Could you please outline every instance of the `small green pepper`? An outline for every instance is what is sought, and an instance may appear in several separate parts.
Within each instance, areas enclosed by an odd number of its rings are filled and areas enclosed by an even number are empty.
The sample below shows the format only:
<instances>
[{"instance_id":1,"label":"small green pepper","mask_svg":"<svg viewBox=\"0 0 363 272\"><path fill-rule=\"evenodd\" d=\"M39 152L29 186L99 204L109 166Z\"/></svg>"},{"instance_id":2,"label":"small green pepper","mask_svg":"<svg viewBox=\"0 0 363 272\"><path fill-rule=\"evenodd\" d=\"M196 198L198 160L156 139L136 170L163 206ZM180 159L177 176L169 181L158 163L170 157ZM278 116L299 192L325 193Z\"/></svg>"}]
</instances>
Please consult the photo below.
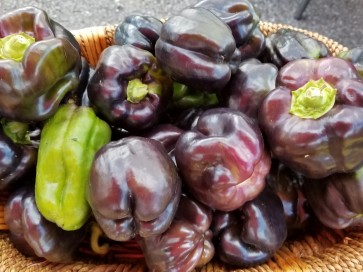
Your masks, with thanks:
<instances>
[{"instance_id":1,"label":"small green pepper","mask_svg":"<svg viewBox=\"0 0 363 272\"><path fill-rule=\"evenodd\" d=\"M90 214L90 208L86 198L86 189L91 166L95 153L105 144L110 141L111 135L111 130L108 124L97 117L92 109L84 106L78 107L73 104L65 104L59 108L55 115L48 120L43 129L41 135L36 173L35 195L38 208L41 214L50 221L55 223L64 230L75 230L80 228L87 220Z\"/></svg>"}]
</instances>

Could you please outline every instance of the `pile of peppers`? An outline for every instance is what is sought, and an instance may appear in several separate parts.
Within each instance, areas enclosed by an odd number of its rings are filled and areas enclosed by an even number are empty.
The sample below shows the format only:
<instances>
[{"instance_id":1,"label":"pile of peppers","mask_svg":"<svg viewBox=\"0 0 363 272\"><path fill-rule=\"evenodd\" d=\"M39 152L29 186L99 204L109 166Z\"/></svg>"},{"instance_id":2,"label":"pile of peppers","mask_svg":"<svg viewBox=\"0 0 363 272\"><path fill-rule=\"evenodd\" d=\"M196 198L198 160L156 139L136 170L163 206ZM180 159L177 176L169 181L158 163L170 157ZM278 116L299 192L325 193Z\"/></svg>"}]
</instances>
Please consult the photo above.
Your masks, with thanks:
<instances>
[{"instance_id":1,"label":"pile of peppers","mask_svg":"<svg viewBox=\"0 0 363 272\"><path fill-rule=\"evenodd\" d=\"M268 262L286 241L313 230L316 224L335 229L363 226L363 105L362 48L357 48L334 57L323 43L295 30L280 30L265 37L259 28L260 18L254 5L246 0L202 0L193 6L186 7L165 20L141 14L131 14L118 24L115 31L114 43L102 52L95 67L90 67L81 54L79 45L70 31L49 17L45 11L34 7L26 7L0 16L0 191L11 194L5 206L5 218L13 245L24 254L54 262L71 262L77 259L80 245L91 236L93 250L103 256L108 253L107 243L137 242L150 271L192 271L215 260L235 268L249 267ZM104 245L95 242L100 235Z\"/></svg>"}]
</instances>

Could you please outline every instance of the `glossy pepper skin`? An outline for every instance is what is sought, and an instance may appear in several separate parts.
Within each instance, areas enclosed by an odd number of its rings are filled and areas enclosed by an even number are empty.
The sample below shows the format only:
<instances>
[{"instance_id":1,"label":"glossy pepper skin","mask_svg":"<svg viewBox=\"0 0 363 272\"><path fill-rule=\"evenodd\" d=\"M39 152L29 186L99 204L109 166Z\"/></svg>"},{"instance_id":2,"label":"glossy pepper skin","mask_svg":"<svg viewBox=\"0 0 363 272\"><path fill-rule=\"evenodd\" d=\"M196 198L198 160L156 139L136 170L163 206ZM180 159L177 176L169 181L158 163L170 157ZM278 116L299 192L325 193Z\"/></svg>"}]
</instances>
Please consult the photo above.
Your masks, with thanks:
<instances>
[{"instance_id":1,"label":"glossy pepper skin","mask_svg":"<svg viewBox=\"0 0 363 272\"><path fill-rule=\"evenodd\" d=\"M91 165L96 152L104 145L110 141L111 135L111 130L108 124L97 117L92 109L88 107L79 107L74 104L65 104L60 107L54 116L49 119L42 130L37 162L35 190L36 203L42 215L48 220L55 223L61 228L65 230L75 230L81 228L89 218L91 211L86 198L86 191Z\"/></svg>"},{"instance_id":2,"label":"glossy pepper skin","mask_svg":"<svg viewBox=\"0 0 363 272\"><path fill-rule=\"evenodd\" d=\"M161 29L160 36L155 45L155 55L162 68L177 82L184 84L196 90L209 92L213 92L224 87L231 77L231 68L229 63L232 59L236 46L231 31L226 24L211 12L203 8L186 8L175 15L170 17L163 25Z\"/></svg>"},{"instance_id":3,"label":"glossy pepper skin","mask_svg":"<svg viewBox=\"0 0 363 272\"><path fill-rule=\"evenodd\" d=\"M277 160L272 160L271 169L266 181L268 186L271 190L274 193L279 197L282 203L289 237L293 237L303 233L307 228L313 216L311 209L303 192L302 188L305 178L294 171L287 167Z\"/></svg>"},{"instance_id":4,"label":"glossy pepper skin","mask_svg":"<svg viewBox=\"0 0 363 272\"><path fill-rule=\"evenodd\" d=\"M204 111L208 110L208 108L198 107L200 108L190 108L179 113L175 119L174 124L184 130L190 130L194 128L195 127L200 116Z\"/></svg>"},{"instance_id":5,"label":"glossy pepper skin","mask_svg":"<svg viewBox=\"0 0 363 272\"><path fill-rule=\"evenodd\" d=\"M343 51L339 53L338 57L339 57L348 61L352 62L352 63L355 67L359 73L362 78L363 76L363 47L355 47L357 48L353 48L347 51Z\"/></svg>"},{"instance_id":6,"label":"glossy pepper skin","mask_svg":"<svg viewBox=\"0 0 363 272\"><path fill-rule=\"evenodd\" d=\"M134 46L148 51L153 54L155 50L154 48L156 42L159 37L162 24L160 20L152 16L134 15L128 15L123 21L123 22L116 27L114 37L114 43L117 45L121 45L130 44Z\"/></svg>"},{"instance_id":7,"label":"glossy pepper skin","mask_svg":"<svg viewBox=\"0 0 363 272\"><path fill-rule=\"evenodd\" d=\"M227 212L216 211L213 216L212 226L211 228L216 238L216 255L225 263L241 267L245 267L260 264L267 261L282 246L286 239L287 235L287 231L282 204L279 198L271 191L266 188L261 194L254 199L244 204L240 209L226 213Z\"/></svg>"},{"instance_id":8,"label":"glossy pepper skin","mask_svg":"<svg viewBox=\"0 0 363 272\"><path fill-rule=\"evenodd\" d=\"M363 159L361 155L363 151L363 103L363 83L359 78L358 72L350 62L334 57L328 57L317 60L305 59L292 61L280 70L277 80L277 88L267 95L260 107L259 122L262 130L274 156L291 169L311 178L321 178L337 172L354 172L363 165Z\"/></svg>"},{"instance_id":9,"label":"glossy pepper skin","mask_svg":"<svg viewBox=\"0 0 363 272\"><path fill-rule=\"evenodd\" d=\"M23 145L14 143L10 138L6 136L0 127L0 191L12 189L18 187L21 180L24 177L34 169L37 161L37 149L30 145Z\"/></svg>"},{"instance_id":10,"label":"glossy pepper skin","mask_svg":"<svg viewBox=\"0 0 363 272\"><path fill-rule=\"evenodd\" d=\"M355 226L363 226L363 202L362 198L363 190L363 167L356 172L344 174L338 173L319 180L306 179L303 185L303 191L317 219L325 226L336 229L342 229Z\"/></svg>"},{"instance_id":11,"label":"glossy pepper skin","mask_svg":"<svg viewBox=\"0 0 363 272\"><path fill-rule=\"evenodd\" d=\"M156 140L160 142L173 160L175 163L175 147L176 143L180 136L180 135L185 131L180 128L172 124L159 124L141 136L148 138Z\"/></svg>"},{"instance_id":12,"label":"glossy pepper skin","mask_svg":"<svg viewBox=\"0 0 363 272\"><path fill-rule=\"evenodd\" d=\"M219 94L220 102L223 106L241 111L250 117L256 119L258 118L258 112L260 104L263 99L271 90L275 89L278 70L276 66L270 63L261 63L261 61L257 59L252 58L242 62L239 66L237 72L232 77L227 85Z\"/></svg>"},{"instance_id":13,"label":"glossy pepper skin","mask_svg":"<svg viewBox=\"0 0 363 272\"><path fill-rule=\"evenodd\" d=\"M55 224L47 220L40 214L35 201L34 187L29 186L17 189L9 198L5 206L4 215L6 224L9 228L9 235L10 239L18 250L27 255L42 257L49 261L57 263L65 263L73 261L75 252L79 246L86 233L85 228L74 231L66 231L60 228Z\"/></svg>"},{"instance_id":14,"label":"glossy pepper skin","mask_svg":"<svg viewBox=\"0 0 363 272\"><path fill-rule=\"evenodd\" d=\"M125 129L129 131L138 131L145 130L158 123L167 106L172 95L172 81L163 71L157 63L155 57L147 51L128 44L122 46L118 45L114 45L105 49L101 55L95 71L90 80L87 90L90 103L105 120L114 126Z\"/></svg>"},{"instance_id":15,"label":"glossy pepper skin","mask_svg":"<svg viewBox=\"0 0 363 272\"><path fill-rule=\"evenodd\" d=\"M177 209L181 193L181 182L175 165L165 149L159 141L137 136L130 136L117 141L113 141L104 146L96 155L91 169L88 190L88 200L91 206L95 218L107 237L117 241L127 241L137 236L146 237L161 234L169 227Z\"/></svg>"},{"instance_id":16,"label":"glossy pepper skin","mask_svg":"<svg viewBox=\"0 0 363 272\"><path fill-rule=\"evenodd\" d=\"M264 54L264 58L266 62L271 62L280 68L287 63L293 60L300 59L318 59L323 57L327 57L331 55L328 49L325 44L301 32L295 30L289 29L280 29L266 37L266 48Z\"/></svg>"},{"instance_id":17,"label":"glossy pepper skin","mask_svg":"<svg viewBox=\"0 0 363 272\"><path fill-rule=\"evenodd\" d=\"M14 50L10 53L19 52L17 48L22 47L23 56L21 60L15 60L10 58L12 54L2 53L4 59L0 59L0 115L9 119L27 122L34 121L42 121L54 114L63 98L67 93L77 88L79 81L79 75L81 68L81 61L79 45L71 33L66 29L48 17L46 13L42 10L34 7L26 7L6 14L0 17L0 38L12 37L13 34L24 33L34 38L34 42L27 46L24 38L20 38L17 42L9 43ZM0 51L4 52L4 46Z\"/></svg>"},{"instance_id":18,"label":"glossy pepper skin","mask_svg":"<svg viewBox=\"0 0 363 272\"><path fill-rule=\"evenodd\" d=\"M259 28L260 17L257 13L255 8L251 1L245 0L202 0L195 5L195 7L200 7L205 8L211 11L229 26L236 43L236 47L240 53L240 59L243 61L249 58L257 58L265 48L265 37Z\"/></svg>"},{"instance_id":19,"label":"glossy pepper skin","mask_svg":"<svg viewBox=\"0 0 363 272\"><path fill-rule=\"evenodd\" d=\"M169 228L164 233L146 238L138 240L143 252L148 267L150 271L164 271L183 272L192 271L197 267L203 266L209 262L214 255L214 246L212 240L213 235L209 228L212 221L212 213L211 209L185 195L182 195L180 201L176 214Z\"/></svg>"},{"instance_id":20,"label":"glossy pepper skin","mask_svg":"<svg viewBox=\"0 0 363 272\"><path fill-rule=\"evenodd\" d=\"M238 111L226 108L215 108L207 110L200 116L194 129L185 132L179 137L175 149L175 156L178 168L188 189L197 200L214 209L229 211L239 208L246 202L255 198L263 189L265 185L265 178L270 169L270 158L265 150L262 135L256 122Z\"/></svg>"}]
</instances>

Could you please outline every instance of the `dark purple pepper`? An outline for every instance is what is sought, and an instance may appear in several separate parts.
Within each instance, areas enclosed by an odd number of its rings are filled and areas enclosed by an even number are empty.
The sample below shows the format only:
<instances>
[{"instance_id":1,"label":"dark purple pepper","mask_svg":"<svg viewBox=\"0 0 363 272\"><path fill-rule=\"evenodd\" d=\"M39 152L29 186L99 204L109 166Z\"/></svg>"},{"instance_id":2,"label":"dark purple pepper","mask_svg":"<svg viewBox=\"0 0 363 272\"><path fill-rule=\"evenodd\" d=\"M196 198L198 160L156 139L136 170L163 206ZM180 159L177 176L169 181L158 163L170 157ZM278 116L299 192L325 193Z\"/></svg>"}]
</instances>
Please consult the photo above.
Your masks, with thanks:
<instances>
[{"instance_id":1,"label":"dark purple pepper","mask_svg":"<svg viewBox=\"0 0 363 272\"><path fill-rule=\"evenodd\" d=\"M329 50L325 44L317 39L313 38L302 32L290 29L286 29L282 28L271 34L266 38L266 49L263 55L264 61L273 63L275 65L280 68L290 61L298 59L318 59L323 57L327 57L331 55Z\"/></svg>"},{"instance_id":2,"label":"dark purple pepper","mask_svg":"<svg viewBox=\"0 0 363 272\"><path fill-rule=\"evenodd\" d=\"M158 61L161 66L175 81L188 86L195 90L210 92L214 92L224 87L231 77L231 67L229 62L232 60L236 47L231 31L226 24L211 12L203 8L197 8L187 8L181 11L176 15L170 17L163 25L161 29L160 36L155 45L155 54Z\"/></svg>"},{"instance_id":3,"label":"dark purple pepper","mask_svg":"<svg viewBox=\"0 0 363 272\"><path fill-rule=\"evenodd\" d=\"M114 44L121 45L130 44L134 46L148 51L154 55L154 50L155 44L159 36L162 25L162 22L158 19L152 16L134 15L129 15L116 27L114 37Z\"/></svg>"},{"instance_id":4,"label":"dark purple pepper","mask_svg":"<svg viewBox=\"0 0 363 272\"><path fill-rule=\"evenodd\" d=\"M5 220L10 232L10 239L18 250L27 255L42 257L49 261L59 263L65 263L74 261L75 254L86 233L85 227L75 231L66 231L60 228L55 224L45 219L40 213L35 202L34 187L29 186L17 189L9 198L6 204L4 214Z\"/></svg>"},{"instance_id":5,"label":"dark purple pepper","mask_svg":"<svg viewBox=\"0 0 363 272\"><path fill-rule=\"evenodd\" d=\"M91 169L88 193L88 200L97 221L107 236L111 239L119 241L127 241L137 236L148 237L162 233L169 227L177 209L181 193L181 181L174 163L161 143L155 140L143 137L131 136L106 144L96 155Z\"/></svg>"},{"instance_id":6,"label":"dark purple pepper","mask_svg":"<svg viewBox=\"0 0 363 272\"><path fill-rule=\"evenodd\" d=\"M171 225L164 233L139 240L148 268L152 271L178 271L182 272L193 271L193 269L204 265L210 261L214 255L214 246L212 242L212 233L209 229L212 219L212 212L209 208L185 195L182 195L178 209L174 219Z\"/></svg>"},{"instance_id":7,"label":"dark purple pepper","mask_svg":"<svg viewBox=\"0 0 363 272\"><path fill-rule=\"evenodd\" d=\"M363 193L363 167L356 172L344 174L340 173L333 174L325 178L317 180L311 179L306 179L303 185L303 191L309 204L317 219L325 226L336 229L342 229L355 226L363 226L363 201L362 197Z\"/></svg>"},{"instance_id":8,"label":"dark purple pepper","mask_svg":"<svg viewBox=\"0 0 363 272\"><path fill-rule=\"evenodd\" d=\"M247 0L202 0L195 5L195 7L200 7L208 9L228 25L231 30L236 43L237 50L239 51L239 59L243 61L250 58L256 58L262 53L265 48L265 37L259 27L260 18L252 2Z\"/></svg>"},{"instance_id":9,"label":"dark purple pepper","mask_svg":"<svg viewBox=\"0 0 363 272\"><path fill-rule=\"evenodd\" d=\"M19 186L22 178L28 174L35 169L37 158L37 149L31 145L24 145L15 143L9 138L5 135L2 129L0 129L0 190L6 190L13 189Z\"/></svg>"},{"instance_id":10,"label":"dark purple pepper","mask_svg":"<svg viewBox=\"0 0 363 272\"><path fill-rule=\"evenodd\" d=\"M263 189L265 185L265 179L270 169L270 158L265 150L262 135L255 121L238 111L226 108L215 108L204 111L199 118L195 127L191 130L185 132L179 137L175 149L175 156L178 168L188 189L197 200L212 208L225 211L230 211L238 208L246 202L255 198Z\"/></svg>"},{"instance_id":11,"label":"dark purple pepper","mask_svg":"<svg viewBox=\"0 0 363 272\"><path fill-rule=\"evenodd\" d=\"M216 255L224 262L231 265L242 267L246 267L263 263L270 259L273 255L283 244L287 236L287 231L282 203L278 197L268 189L264 189L262 193L253 200L246 203L239 209L227 213L218 211L214 213L212 224L212 229L216 239Z\"/></svg>"},{"instance_id":12,"label":"dark purple pepper","mask_svg":"<svg viewBox=\"0 0 363 272\"><path fill-rule=\"evenodd\" d=\"M237 71L233 76L225 88L219 92L219 97L222 105L234 109L241 111L250 117L257 119L259 107L261 102L268 93L276 87L276 79L278 71L277 67L270 63L262 63L257 59L248 59L240 64Z\"/></svg>"},{"instance_id":13,"label":"dark purple pepper","mask_svg":"<svg viewBox=\"0 0 363 272\"><path fill-rule=\"evenodd\" d=\"M129 45L113 45L104 50L100 57L99 61L94 73L90 79L87 91L90 103L105 120L114 126L135 132L145 130L157 124L165 111L172 96L172 81L161 69L157 63L155 57L148 51Z\"/></svg>"},{"instance_id":14,"label":"dark purple pepper","mask_svg":"<svg viewBox=\"0 0 363 272\"><path fill-rule=\"evenodd\" d=\"M354 66L350 62L334 57L328 57L317 60L305 59L296 60L288 63L280 70L277 79L277 87L267 95L261 104L259 112L259 123L274 156L291 169L311 178L322 178L338 172L354 172L363 166L363 118L363 82Z\"/></svg>"}]
</instances>

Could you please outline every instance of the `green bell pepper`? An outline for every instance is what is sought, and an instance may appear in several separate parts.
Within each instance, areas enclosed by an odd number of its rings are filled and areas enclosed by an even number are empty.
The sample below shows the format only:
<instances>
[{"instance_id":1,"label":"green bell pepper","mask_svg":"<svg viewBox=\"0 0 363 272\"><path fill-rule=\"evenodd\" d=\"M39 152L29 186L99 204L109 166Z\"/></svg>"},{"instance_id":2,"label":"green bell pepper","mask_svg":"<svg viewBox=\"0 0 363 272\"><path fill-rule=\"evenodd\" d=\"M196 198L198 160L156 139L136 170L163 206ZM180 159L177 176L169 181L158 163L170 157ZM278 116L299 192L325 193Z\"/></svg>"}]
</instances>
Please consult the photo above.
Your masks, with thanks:
<instances>
[{"instance_id":1,"label":"green bell pepper","mask_svg":"<svg viewBox=\"0 0 363 272\"><path fill-rule=\"evenodd\" d=\"M42 131L38 154L38 159L36 173L35 196L37 205L40 212L44 217L50 221L55 223L64 230L75 230L80 228L87 220L90 214L90 208L86 196L86 189L90 170L95 153L104 145L110 141L111 137L111 128L107 123L97 117L94 112L90 107L83 106L79 107L73 104L66 104L61 106L55 114L46 123Z\"/></svg>"}]
</instances>

